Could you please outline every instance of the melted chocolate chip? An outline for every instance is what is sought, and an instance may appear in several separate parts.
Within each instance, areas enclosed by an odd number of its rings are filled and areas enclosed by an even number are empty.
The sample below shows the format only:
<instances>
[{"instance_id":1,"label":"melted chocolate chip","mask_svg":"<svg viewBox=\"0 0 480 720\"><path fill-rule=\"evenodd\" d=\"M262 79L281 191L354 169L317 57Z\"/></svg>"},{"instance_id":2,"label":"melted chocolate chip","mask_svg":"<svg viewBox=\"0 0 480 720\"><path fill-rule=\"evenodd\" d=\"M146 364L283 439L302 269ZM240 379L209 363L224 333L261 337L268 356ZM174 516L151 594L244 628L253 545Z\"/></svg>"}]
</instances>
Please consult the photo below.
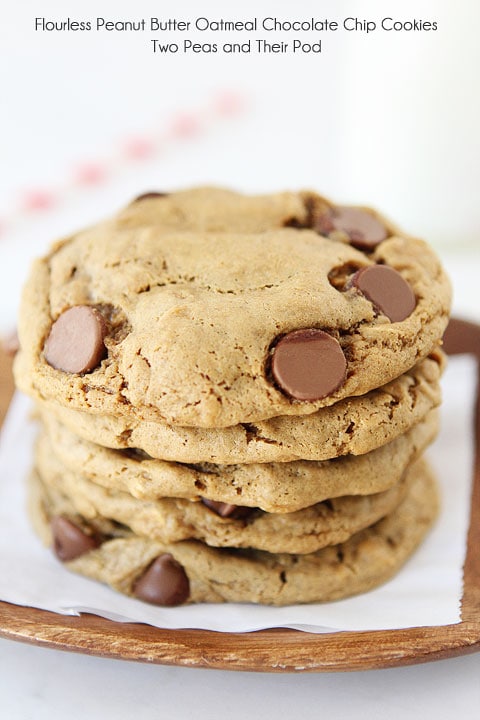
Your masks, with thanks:
<instances>
[{"instance_id":1,"label":"melted chocolate chip","mask_svg":"<svg viewBox=\"0 0 480 720\"><path fill-rule=\"evenodd\" d=\"M71 373L83 373L91 371L97 367L106 354L104 342L107 327L102 314L94 308L89 306L75 306L62 313L52 326L44 348L45 360L54 368Z\"/></svg>"},{"instance_id":2,"label":"melted chocolate chip","mask_svg":"<svg viewBox=\"0 0 480 720\"><path fill-rule=\"evenodd\" d=\"M304 329L291 332L282 338L275 347L273 352L271 366L273 378L282 390L294 399L313 401L324 398L334 392L345 380L347 363L340 345L337 340L327 333L318 329Z\"/></svg>"},{"instance_id":3,"label":"melted chocolate chip","mask_svg":"<svg viewBox=\"0 0 480 720\"><path fill-rule=\"evenodd\" d=\"M205 498L201 498L202 503L211 510L221 517L235 519L245 519L253 513L255 509L250 507L243 506L239 506L227 503L215 501Z\"/></svg>"},{"instance_id":4,"label":"melted chocolate chip","mask_svg":"<svg viewBox=\"0 0 480 720\"><path fill-rule=\"evenodd\" d=\"M367 299L371 301L375 308L384 314L393 322L399 322L404 320L412 313L416 306L416 300L412 288L396 270L388 266L382 265L374 265L360 269L355 273L350 282L350 286L357 288Z\"/></svg>"},{"instance_id":5,"label":"melted chocolate chip","mask_svg":"<svg viewBox=\"0 0 480 720\"><path fill-rule=\"evenodd\" d=\"M146 199L154 198L167 197L169 193L152 191L151 192L147 192L140 195L135 198L131 203L135 203Z\"/></svg>"},{"instance_id":6,"label":"melted chocolate chip","mask_svg":"<svg viewBox=\"0 0 480 720\"><path fill-rule=\"evenodd\" d=\"M344 263L343 265L332 268L328 274L328 279L332 287L340 291L344 290L349 280L354 273L361 269L360 265L352 263Z\"/></svg>"},{"instance_id":7,"label":"melted chocolate chip","mask_svg":"<svg viewBox=\"0 0 480 720\"><path fill-rule=\"evenodd\" d=\"M326 236L335 231L340 231L345 233L348 237L351 244L356 247L362 250L371 250L388 237L388 232L384 225L371 213L360 208L347 206L337 206L329 210L329 212L317 218L314 229L321 234Z\"/></svg>"},{"instance_id":8,"label":"melted chocolate chip","mask_svg":"<svg viewBox=\"0 0 480 720\"><path fill-rule=\"evenodd\" d=\"M189 580L182 565L176 561L171 554L166 553L161 555L154 560L135 584L133 590L135 597L152 604L164 606L176 606L185 602L190 594Z\"/></svg>"},{"instance_id":9,"label":"melted chocolate chip","mask_svg":"<svg viewBox=\"0 0 480 720\"><path fill-rule=\"evenodd\" d=\"M64 562L73 560L90 551L99 546L99 542L93 537L87 534L80 528L67 518L62 516L56 516L51 519L51 528L53 536L53 545L55 554L60 561Z\"/></svg>"},{"instance_id":10,"label":"melted chocolate chip","mask_svg":"<svg viewBox=\"0 0 480 720\"><path fill-rule=\"evenodd\" d=\"M469 353L474 354L479 361L479 371L480 369L480 325L468 321L452 318L447 327L443 340L445 352L450 355ZM480 412L479 410L477 428L478 436L480 439Z\"/></svg>"}]
</instances>

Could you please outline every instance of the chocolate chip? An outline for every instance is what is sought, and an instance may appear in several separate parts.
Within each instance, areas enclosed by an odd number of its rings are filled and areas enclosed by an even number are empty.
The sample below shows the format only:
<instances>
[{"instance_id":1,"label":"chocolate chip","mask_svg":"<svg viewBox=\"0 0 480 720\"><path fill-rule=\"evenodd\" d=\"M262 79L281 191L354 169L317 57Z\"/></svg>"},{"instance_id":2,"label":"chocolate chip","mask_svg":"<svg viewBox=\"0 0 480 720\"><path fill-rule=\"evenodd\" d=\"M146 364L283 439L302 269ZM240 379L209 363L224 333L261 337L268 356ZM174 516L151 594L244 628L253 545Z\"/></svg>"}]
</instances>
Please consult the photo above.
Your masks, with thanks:
<instances>
[{"instance_id":1,"label":"chocolate chip","mask_svg":"<svg viewBox=\"0 0 480 720\"><path fill-rule=\"evenodd\" d=\"M184 569L181 564L177 562L171 554L162 554L153 561L135 584L133 590L135 596L143 601L162 606L174 606L182 604L188 599L190 592L189 581Z\"/></svg>"},{"instance_id":2,"label":"chocolate chip","mask_svg":"<svg viewBox=\"0 0 480 720\"><path fill-rule=\"evenodd\" d=\"M131 203L135 203L141 201L145 199L156 198L164 197L168 196L168 193L162 192L150 191L152 192L147 192L140 195L135 198Z\"/></svg>"},{"instance_id":3,"label":"chocolate chip","mask_svg":"<svg viewBox=\"0 0 480 720\"><path fill-rule=\"evenodd\" d=\"M314 401L325 397L332 393L344 382L346 374L346 360L339 342L329 334L319 329L303 329L291 332L282 338L274 348L271 365L272 374L276 382L282 390L295 399Z\"/></svg>"},{"instance_id":4,"label":"chocolate chip","mask_svg":"<svg viewBox=\"0 0 480 720\"><path fill-rule=\"evenodd\" d=\"M71 373L83 373L91 371L98 366L106 354L104 340L106 333L106 324L102 315L95 308L88 306L75 306L63 312L52 326L49 336L45 344L44 353L46 361L54 368Z\"/></svg>"},{"instance_id":5,"label":"chocolate chip","mask_svg":"<svg viewBox=\"0 0 480 720\"><path fill-rule=\"evenodd\" d=\"M328 274L328 279L332 287L340 291L344 290L347 283L355 272L357 272L362 266L352 263L344 263L343 265L334 267Z\"/></svg>"},{"instance_id":6,"label":"chocolate chip","mask_svg":"<svg viewBox=\"0 0 480 720\"><path fill-rule=\"evenodd\" d=\"M54 551L59 560L63 562L72 560L98 547L99 543L97 539L87 534L81 529L67 518L62 516L56 516L51 519L51 528L53 536L54 547Z\"/></svg>"},{"instance_id":7,"label":"chocolate chip","mask_svg":"<svg viewBox=\"0 0 480 720\"><path fill-rule=\"evenodd\" d=\"M374 248L388 237L388 233L385 227L374 215L367 211L360 208L347 206L337 206L329 210L329 212L317 218L315 225L315 230L323 235L328 235L335 231L340 231L345 233L348 237L352 245L363 250L370 250Z\"/></svg>"},{"instance_id":8,"label":"chocolate chip","mask_svg":"<svg viewBox=\"0 0 480 720\"><path fill-rule=\"evenodd\" d=\"M393 322L402 321L412 313L416 306L416 300L412 288L396 270L388 266L382 265L373 265L361 269L355 273L349 284L359 290L367 299L371 301L375 308L383 313Z\"/></svg>"},{"instance_id":9,"label":"chocolate chip","mask_svg":"<svg viewBox=\"0 0 480 720\"><path fill-rule=\"evenodd\" d=\"M245 519L254 512L254 508L243 506L239 506L222 502L215 501L205 498L201 498L202 503L211 510L221 517L236 519Z\"/></svg>"}]
</instances>

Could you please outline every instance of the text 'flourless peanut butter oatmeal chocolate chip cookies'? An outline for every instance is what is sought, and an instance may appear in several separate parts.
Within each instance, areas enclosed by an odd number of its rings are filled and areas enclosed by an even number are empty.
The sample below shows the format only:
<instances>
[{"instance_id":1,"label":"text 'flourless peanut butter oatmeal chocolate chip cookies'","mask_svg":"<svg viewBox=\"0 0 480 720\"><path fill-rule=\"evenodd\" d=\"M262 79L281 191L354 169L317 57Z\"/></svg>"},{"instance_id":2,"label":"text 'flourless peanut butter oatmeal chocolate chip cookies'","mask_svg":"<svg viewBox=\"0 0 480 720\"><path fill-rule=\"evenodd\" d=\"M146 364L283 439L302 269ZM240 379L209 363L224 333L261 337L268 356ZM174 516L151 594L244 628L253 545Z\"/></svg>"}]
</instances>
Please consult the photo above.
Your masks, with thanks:
<instances>
[{"instance_id":1,"label":"text 'flourless peanut butter oatmeal chocolate chip cookies'","mask_svg":"<svg viewBox=\"0 0 480 720\"><path fill-rule=\"evenodd\" d=\"M165 606L194 602L240 601L279 605L330 600L362 592L387 580L416 548L434 520L437 506L435 482L420 455L435 436L444 357L440 348L450 309L450 284L436 256L426 243L406 235L370 208L336 205L311 191L249 196L217 188L198 188L181 192L145 192L114 217L55 244L44 258L35 261L24 289L19 320L20 348L14 361L17 386L34 399L41 428L30 485L31 515L37 531L68 569L92 577L142 601Z\"/></svg>"}]
</instances>

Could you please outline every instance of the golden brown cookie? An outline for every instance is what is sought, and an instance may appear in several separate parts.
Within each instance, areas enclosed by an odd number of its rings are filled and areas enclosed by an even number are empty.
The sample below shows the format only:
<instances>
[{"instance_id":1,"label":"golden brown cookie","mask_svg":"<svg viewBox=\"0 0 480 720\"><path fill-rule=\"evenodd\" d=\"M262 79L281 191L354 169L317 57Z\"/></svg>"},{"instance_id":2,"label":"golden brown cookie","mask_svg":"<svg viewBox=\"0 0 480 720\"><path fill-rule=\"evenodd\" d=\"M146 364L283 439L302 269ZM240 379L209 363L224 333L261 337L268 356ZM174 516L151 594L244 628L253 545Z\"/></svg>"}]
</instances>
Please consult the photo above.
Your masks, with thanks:
<instances>
[{"instance_id":1,"label":"golden brown cookie","mask_svg":"<svg viewBox=\"0 0 480 720\"><path fill-rule=\"evenodd\" d=\"M58 243L45 258L36 262L25 287L19 321L20 350L15 361L16 384L29 395L95 415L124 418L132 426L142 421L184 426L221 428L286 415L303 416L351 396L360 396L395 379L436 348L445 329L450 306L450 285L434 252L423 242L401 234L371 210L337 207L310 192L251 199L213 188L142 200L117 217Z\"/></svg>"},{"instance_id":2,"label":"golden brown cookie","mask_svg":"<svg viewBox=\"0 0 480 720\"><path fill-rule=\"evenodd\" d=\"M369 590L383 583L396 573L424 538L438 512L438 499L435 481L423 461L411 469L415 476L406 498L395 511L374 525L359 532L345 542L306 555L274 554L261 551L211 548L199 541L185 541L168 544L135 535L128 528L111 525L110 539L92 532L85 520L77 515L66 500L50 489L45 491L34 474L30 496L34 525L47 545L55 544L57 555L62 556L68 569L110 585L118 591L156 604L173 605L188 602L251 602L276 605L328 601L346 597ZM54 523L52 532L52 521L58 514L62 513L63 521ZM109 532L106 524L102 530Z\"/></svg>"},{"instance_id":3,"label":"golden brown cookie","mask_svg":"<svg viewBox=\"0 0 480 720\"><path fill-rule=\"evenodd\" d=\"M151 459L138 452L110 450L78 438L48 414L44 416L44 426L48 434L40 439L38 452L42 454L44 467L47 463L53 454L65 468L76 474L80 468L85 477L112 492L126 492L139 499L149 501L164 498L204 499L249 507L258 507L267 512L285 513L293 512L325 500L346 495L369 495L387 490L399 483L406 469L434 438L438 430L438 413L434 410L412 429L381 448L357 457L351 456L324 461L295 461L287 463L258 463L231 465L197 464L192 465Z\"/></svg>"},{"instance_id":4,"label":"golden brown cookie","mask_svg":"<svg viewBox=\"0 0 480 720\"><path fill-rule=\"evenodd\" d=\"M41 414L55 417L74 434L92 442L111 448L140 450L154 458L185 463L201 463L230 464L284 462L298 460L324 460L348 454L361 455L391 441L423 419L429 411L439 405L441 398L440 378L446 358L441 351L436 351L392 382L360 397L346 399L309 415L299 416L283 416L255 423L245 423L226 428L191 428L144 421L136 422L126 417L100 416L57 405L53 402L39 404Z\"/></svg>"},{"instance_id":5,"label":"golden brown cookie","mask_svg":"<svg viewBox=\"0 0 480 720\"><path fill-rule=\"evenodd\" d=\"M388 514L401 502L410 484L408 468L399 482L387 490L371 495L356 495L329 499L293 513L268 513L259 509L206 500L195 502L177 498L166 498L155 500L140 500L125 492L106 488L88 479L79 466L77 471L66 468L55 456L50 445L44 439L37 448L35 469L47 492L52 490L69 499L76 513L91 525L106 519L128 526L135 534L168 543L191 539L198 539L213 547L255 548L275 553L282 552L303 554L313 552L325 546L339 543Z\"/></svg>"}]
</instances>

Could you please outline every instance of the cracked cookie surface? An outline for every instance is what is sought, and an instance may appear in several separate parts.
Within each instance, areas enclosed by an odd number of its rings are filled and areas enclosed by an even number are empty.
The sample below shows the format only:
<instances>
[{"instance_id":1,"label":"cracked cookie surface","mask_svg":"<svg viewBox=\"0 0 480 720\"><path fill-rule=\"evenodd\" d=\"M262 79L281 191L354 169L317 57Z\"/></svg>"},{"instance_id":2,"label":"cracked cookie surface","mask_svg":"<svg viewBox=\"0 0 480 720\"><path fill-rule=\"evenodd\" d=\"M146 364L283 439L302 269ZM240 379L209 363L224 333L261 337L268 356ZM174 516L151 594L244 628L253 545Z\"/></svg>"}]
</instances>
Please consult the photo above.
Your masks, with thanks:
<instances>
[{"instance_id":1,"label":"cracked cookie surface","mask_svg":"<svg viewBox=\"0 0 480 720\"><path fill-rule=\"evenodd\" d=\"M245 423L225 428L199 428L175 426L157 422L139 421L133 418L95 415L48 402L39 404L40 413L46 418L53 416L77 436L108 448L140 450L154 458L185 463L199 463L232 464L286 462L298 460L324 460L349 454L360 455L380 447L406 432L426 416L428 412L439 405L441 400L440 378L445 362L443 353L436 351L395 380L360 397L346 399L309 415L297 416L283 416L253 423Z\"/></svg>"},{"instance_id":2,"label":"cracked cookie surface","mask_svg":"<svg viewBox=\"0 0 480 720\"><path fill-rule=\"evenodd\" d=\"M124 418L133 424L144 421L196 427L219 428L290 415L307 415L347 397L361 395L398 377L436 347L446 326L450 302L450 286L434 253L421 241L404 236L385 221L386 239L364 252L350 245L346 234L336 230L327 237L320 235L318 219L332 204L312 193L285 193L256 199L217 189L201 189L138 201L114 218L57 244L47 257L35 263L24 291L19 325L20 349L15 362L17 386L34 397L88 413ZM277 342L289 334L304 329L324 332L337 344L345 359L345 376L326 396L306 401L290 396L270 372ZM96 367L80 373L68 372L48 363L44 348L61 314L78 305L101 315L105 324L105 355ZM415 294L415 309L401 322L393 322L348 281L357 271L376 264L392 267Z\"/></svg>"},{"instance_id":3,"label":"cracked cookie surface","mask_svg":"<svg viewBox=\"0 0 480 720\"><path fill-rule=\"evenodd\" d=\"M189 588L183 602L251 602L275 605L330 601L370 590L386 581L396 573L421 542L431 526L438 512L438 498L435 481L425 463L420 461L413 468L412 484L403 502L389 515L373 525L355 534L346 542L304 555L209 547L202 542L189 540L176 543L165 543L136 535L127 528L106 523L101 530L109 537L97 547L64 564L68 569L109 585L126 595L134 595L138 581L158 558L170 557L182 568L188 579ZM52 545L51 514L59 512L80 524L84 522L65 499L53 493L49 496L33 474L30 490L30 508L35 529L47 545Z\"/></svg>"},{"instance_id":4,"label":"cracked cookie surface","mask_svg":"<svg viewBox=\"0 0 480 720\"><path fill-rule=\"evenodd\" d=\"M268 513L256 508L236 507L230 516L223 517L201 500L197 502L176 498L149 500L135 498L127 492L102 486L89 479L81 469L75 471L62 464L54 454L51 445L44 440L37 447L35 468L47 493L52 490L68 498L76 512L92 525L105 518L129 527L135 534L169 543L198 538L210 546L219 547L254 548L275 553L281 552L303 554L313 552L323 547L343 542L356 532L374 523L392 511L403 499L411 481L408 467L397 483L387 490L370 495L345 496L331 499L292 513Z\"/></svg>"},{"instance_id":5,"label":"cracked cookie surface","mask_svg":"<svg viewBox=\"0 0 480 720\"><path fill-rule=\"evenodd\" d=\"M387 490L399 483L406 469L435 437L438 430L438 412L434 409L417 425L388 444L361 456L351 456L323 461L296 461L285 463L258 463L231 465L199 464L186 464L155 460L137 452L111 450L80 439L49 415L44 416L43 423L44 431L39 444L45 464L52 455L70 472L77 473L79 468L88 479L112 492L122 491L144 501L152 501L163 498L205 499L260 509L273 513L289 513L311 506L326 499L348 495L369 495Z\"/></svg>"}]
</instances>

